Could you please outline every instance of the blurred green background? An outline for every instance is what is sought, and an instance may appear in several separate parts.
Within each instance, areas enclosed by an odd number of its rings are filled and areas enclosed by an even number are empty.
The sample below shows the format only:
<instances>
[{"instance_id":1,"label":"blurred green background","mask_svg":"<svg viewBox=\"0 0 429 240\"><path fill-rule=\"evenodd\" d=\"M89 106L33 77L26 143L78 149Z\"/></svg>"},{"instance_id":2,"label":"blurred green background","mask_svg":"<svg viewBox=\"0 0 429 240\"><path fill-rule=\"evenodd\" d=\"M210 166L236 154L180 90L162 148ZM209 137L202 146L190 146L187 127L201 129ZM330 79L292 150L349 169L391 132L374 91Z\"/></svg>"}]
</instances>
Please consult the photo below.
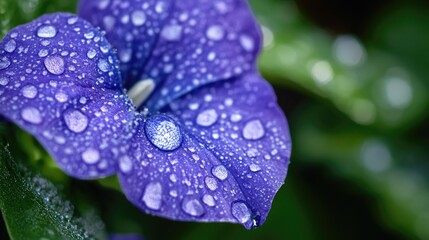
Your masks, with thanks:
<instances>
[{"instance_id":1,"label":"blurred green background","mask_svg":"<svg viewBox=\"0 0 429 240\"><path fill-rule=\"evenodd\" d=\"M293 140L292 162L286 184L278 193L267 221L262 227L249 231L238 225L175 222L145 215L129 204L122 194L110 187L112 179L101 182L86 182L70 179L57 171L49 161L49 157L32 138L10 124L2 124L0 131L9 144L12 157L24 162L12 184L17 183L23 172L41 172L41 177L48 179L75 205L75 210L86 219L90 210L93 224L95 219L106 226L94 231L113 232L137 232L149 239L378 239L429 239L429 149L428 139L429 101L429 2L413 0L355 0L351 1L331 0L250 0L251 4L262 26L264 37L264 51L260 59L261 72L274 85L281 106L287 115ZM0 0L0 37L12 27L29 21L46 12L75 11L76 1L32 0ZM12 223L13 211L3 202L2 211L10 232L19 231L19 223ZM5 223L0 220L0 239L8 239ZM44 210L62 213L61 206ZM23 186L31 191L32 186L23 181ZM13 164L6 168L13 172Z\"/></svg>"}]
</instances>

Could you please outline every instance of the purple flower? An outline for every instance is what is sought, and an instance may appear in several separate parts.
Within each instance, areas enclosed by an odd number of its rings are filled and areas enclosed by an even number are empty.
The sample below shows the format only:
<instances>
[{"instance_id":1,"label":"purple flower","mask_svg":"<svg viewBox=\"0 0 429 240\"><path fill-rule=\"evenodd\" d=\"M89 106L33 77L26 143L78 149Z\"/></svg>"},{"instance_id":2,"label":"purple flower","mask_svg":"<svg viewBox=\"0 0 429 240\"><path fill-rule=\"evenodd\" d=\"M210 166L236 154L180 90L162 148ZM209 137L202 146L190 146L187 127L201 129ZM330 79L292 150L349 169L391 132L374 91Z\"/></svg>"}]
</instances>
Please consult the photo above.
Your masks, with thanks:
<instances>
[{"instance_id":1,"label":"purple flower","mask_svg":"<svg viewBox=\"0 0 429 240\"><path fill-rule=\"evenodd\" d=\"M0 114L35 136L65 172L72 176L83 179L92 179L117 174L123 190L130 201L147 213L178 220L193 221L216 221L241 223L247 228L257 227L264 222L270 209L273 198L285 179L291 151L291 144L285 117L276 102L275 94L269 84L261 78L256 68L256 58L260 50L261 40L260 31L245 0L210 1L206 0L82 0L80 6L80 17L64 13L46 15L10 31L0 44Z\"/></svg>"}]
</instances>

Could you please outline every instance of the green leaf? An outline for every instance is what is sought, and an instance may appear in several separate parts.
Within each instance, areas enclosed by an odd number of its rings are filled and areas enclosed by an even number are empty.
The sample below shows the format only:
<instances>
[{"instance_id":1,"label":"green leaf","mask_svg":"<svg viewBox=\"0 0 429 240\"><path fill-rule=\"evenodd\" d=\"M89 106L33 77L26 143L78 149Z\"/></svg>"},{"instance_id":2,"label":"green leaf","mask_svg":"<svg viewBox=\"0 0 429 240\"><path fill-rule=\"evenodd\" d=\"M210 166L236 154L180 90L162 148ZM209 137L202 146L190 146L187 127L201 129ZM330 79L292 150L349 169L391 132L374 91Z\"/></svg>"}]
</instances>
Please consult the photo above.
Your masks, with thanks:
<instances>
[{"instance_id":1,"label":"green leaf","mask_svg":"<svg viewBox=\"0 0 429 240\"><path fill-rule=\"evenodd\" d=\"M264 38L264 50L260 60L261 72L272 82L279 85L294 86L302 90L330 101L332 105L356 122L362 125L370 125L388 131L405 128L416 124L428 105L425 83L426 79L420 77L409 67L403 64L400 57L383 50L379 46L366 43L354 36L348 35L332 36L328 32L313 25L306 20L292 1L277 1L271 0L263 1L251 0L252 6L263 28ZM394 29L396 24L389 24Z\"/></svg>"},{"instance_id":2,"label":"green leaf","mask_svg":"<svg viewBox=\"0 0 429 240\"><path fill-rule=\"evenodd\" d=\"M17 161L12 158L9 147L5 145L4 141L0 141L0 208L7 226L8 232L12 239L107 239L104 230L104 226L94 210L83 212L84 217L79 217L74 205L62 195L62 189L40 175L35 173L22 161Z\"/></svg>"}]
</instances>

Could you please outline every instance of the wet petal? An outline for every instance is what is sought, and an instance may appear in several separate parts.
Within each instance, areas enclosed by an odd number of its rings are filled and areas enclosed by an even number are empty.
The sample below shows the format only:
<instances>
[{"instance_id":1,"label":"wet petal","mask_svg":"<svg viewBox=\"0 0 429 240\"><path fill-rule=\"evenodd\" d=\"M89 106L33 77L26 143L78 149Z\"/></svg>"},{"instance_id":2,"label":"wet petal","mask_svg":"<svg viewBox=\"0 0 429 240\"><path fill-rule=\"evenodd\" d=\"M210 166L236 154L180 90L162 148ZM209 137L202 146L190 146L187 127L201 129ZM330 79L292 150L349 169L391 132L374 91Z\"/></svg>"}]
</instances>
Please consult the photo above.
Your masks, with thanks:
<instances>
[{"instance_id":1,"label":"wet petal","mask_svg":"<svg viewBox=\"0 0 429 240\"><path fill-rule=\"evenodd\" d=\"M0 60L8 63L0 66L0 114L34 135L66 173L79 178L93 178L113 174L116 170L116 161L113 157L122 142L117 133L127 132L126 127L133 116L132 107L122 89L122 85L115 55L109 44L98 30L89 23L70 14L53 14L44 16L10 31L0 44Z\"/></svg>"},{"instance_id":2,"label":"wet petal","mask_svg":"<svg viewBox=\"0 0 429 240\"><path fill-rule=\"evenodd\" d=\"M142 74L143 68L149 56L167 17L169 16L173 0L123 0L119 1L113 0L81 0L79 7L79 16L89 21L95 26L102 28L106 32L106 36L109 41L118 51L118 55L121 62L120 66L123 79L127 81L126 86L130 87L137 81L139 81Z\"/></svg>"},{"instance_id":3,"label":"wet petal","mask_svg":"<svg viewBox=\"0 0 429 240\"><path fill-rule=\"evenodd\" d=\"M270 86L255 73L246 75L230 82L222 82L199 89L181 98L170 106L170 115L153 115L146 119L145 127L141 126L133 146L134 152L141 154L137 160L131 160L126 155L121 162L121 170L119 174L123 190L131 202L148 213L173 219L191 221L226 221L240 223L249 228L260 225L265 221L275 194L283 183L286 175L291 149L291 144L285 117L277 105L274 93ZM151 134L142 130L149 127L158 129L158 134Z\"/></svg>"},{"instance_id":4,"label":"wet petal","mask_svg":"<svg viewBox=\"0 0 429 240\"><path fill-rule=\"evenodd\" d=\"M159 0L128 0L124 1L102 0L82 0L80 6L80 15L107 32L107 38L118 50L123 75L127 78L126 86L131 87L136 81L150 79L154 80L157 90L145 105L151 109L159 109L176 98L202 85L231 78L249 70L254 66L256 57L260 49L261 41L259 28L247 2L243 0L218 0L214 1L200 0L163 1ZM139 16L145 16L145 21L133 22L131 17L137 12Z\"/></svg>"},{"instance_id":5,"label":"wet petal","mask_svg":"<svg viewBox=\"0 0 429 240\"><path fill-rule=\"evenodd\" d=\"M146 104L151 109L159 109L167 103L184 94L205 84L227 79L240 75L254 66L256 57L260 49L260 31L246 0L218 0L214 1L200 0L184 0L175 2L175 7L168 21L162 30L156 46L145 69L143 79L154 79L160 88Z\"/></svg>"}]
</instances>

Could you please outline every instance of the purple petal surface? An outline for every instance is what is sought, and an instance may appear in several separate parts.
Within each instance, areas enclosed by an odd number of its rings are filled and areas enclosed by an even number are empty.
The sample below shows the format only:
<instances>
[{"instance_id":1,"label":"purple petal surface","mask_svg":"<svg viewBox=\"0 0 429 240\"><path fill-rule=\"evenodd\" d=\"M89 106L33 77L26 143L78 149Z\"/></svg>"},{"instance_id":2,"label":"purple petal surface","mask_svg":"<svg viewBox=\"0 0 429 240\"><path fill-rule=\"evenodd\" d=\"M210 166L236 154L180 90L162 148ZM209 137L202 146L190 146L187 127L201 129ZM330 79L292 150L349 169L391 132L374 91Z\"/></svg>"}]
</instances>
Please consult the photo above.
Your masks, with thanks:
<instances>
[{"instance_id":1,"label":"purple petal surface","mask_svg":"<svg viewBox=\"0 0 429 240\"><path fill-rule=\"evenodd\" d=\"M130 87L137 81L141 80L142 72L156 42L159 34L170 13L173 4L173 0L81 0L79 6L79 16L91 22L94 26L98 26L106 32L106 37L109 41L118 51L118 56L120 60L120 67L123 79L126 83L125 87Z\"/></svg>"},{"instance_id":2,"label":"purple petal surface","mask_svg":"<svg viewBox=\"0 0 429 240\"><path fill-rule=\"evenodd\" d=\"M140 153L138 160L133 162L127 155L120 162L121 170L119 174L122 187L129 200L148 213L173 219L189 221L226 221L240 223L249 228L261 225L265 221L275 194L283 183L286 176L291 150L291 144L285 117L277 105L273 90L256 72L227 82L216 83L189 93L170 105L169 115L151 115L141 124L133 145L134 153ZM158 129L152 133L143 130L149 128Z\"/></svg>"},{"instance_id":3,"label":"purple petal surface","mask_svg":"<svg viewBox=\"0 0 429 240\"><path fill-rule=\"evenodd\" d=\"M111 0L82 0L80 6L80 15L107 32L106 36L112 44L118 50L123 76L132 75L132 79L127 81L126 86L130 87L138 80L150 79L154 81L157 90L147 102L146 107L153 110L158 110L173 100L194 89L206 84L238 76L250 70L255 64L256 57L260 50L261 40L259 28L246 0L182 0L178 1L134 0L119 1ZM145 17L145 21L140 24L133 23L132 16L136 12ZM121 55L127 56L124 61Z\"/></svg>"},{"instance_id":4,"label":"purple petal surface","mask_svg":"<svg viewBox=\"0 0 429 240\"><path fill-rule=\"evenodd\" d=\"M95 178L115 174L117 163L113 151L123 145L122 137L117 134L126 135L128 122L133 119L133 108L123 91L116 57L109 44L98 30L89 23L70 14L53 14L44 16L10 31L0 44L0 114L35 136L67 174L80 178Z\"/></svg>"}]
</instances>

